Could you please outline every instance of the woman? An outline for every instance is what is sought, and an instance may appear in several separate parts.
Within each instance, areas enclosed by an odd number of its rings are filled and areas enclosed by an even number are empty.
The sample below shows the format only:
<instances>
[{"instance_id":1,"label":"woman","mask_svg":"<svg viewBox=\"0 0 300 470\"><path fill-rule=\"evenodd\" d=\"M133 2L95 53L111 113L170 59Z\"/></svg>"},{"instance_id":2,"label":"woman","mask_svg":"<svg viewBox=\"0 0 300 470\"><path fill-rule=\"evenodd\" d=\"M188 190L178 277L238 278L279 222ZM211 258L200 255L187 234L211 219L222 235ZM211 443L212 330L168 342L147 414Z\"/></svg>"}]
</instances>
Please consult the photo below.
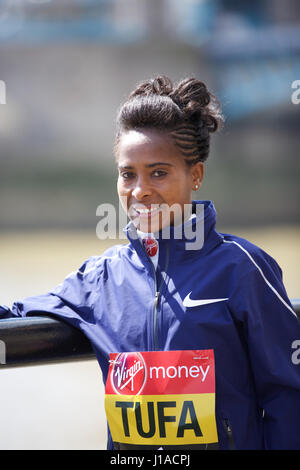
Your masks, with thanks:
<instances>
[{"instance_id":1,"label":"woman","mask_svg":"<svg viewBox=\"0 0 300 470\"><path fill-rule=\"evenodd\" d=\"M119 197L131 220L125 230L129 240L129 245L114 246L99 257L92 257L50 293L15 303L12 308L1 307L2 318L45 312L56 315L82 330L91 341L106 382L106 409L109 426L108 449L147 448L171 448L175 447L210 449L300 449L299 419L300 415L300 368L291 361L293 341L300 337L300 326L283 286L280 267L268 254L244 239L218 232L215 227L215 209L210 201L192 201L191 194L200 187L209 150L210 135L220 127L222 119L216 99L198 79L185 79L175 87L167 77L158 78L141 83L120 109L115 150L119 173L118 184Z\"/></svg>"}]
</instances>

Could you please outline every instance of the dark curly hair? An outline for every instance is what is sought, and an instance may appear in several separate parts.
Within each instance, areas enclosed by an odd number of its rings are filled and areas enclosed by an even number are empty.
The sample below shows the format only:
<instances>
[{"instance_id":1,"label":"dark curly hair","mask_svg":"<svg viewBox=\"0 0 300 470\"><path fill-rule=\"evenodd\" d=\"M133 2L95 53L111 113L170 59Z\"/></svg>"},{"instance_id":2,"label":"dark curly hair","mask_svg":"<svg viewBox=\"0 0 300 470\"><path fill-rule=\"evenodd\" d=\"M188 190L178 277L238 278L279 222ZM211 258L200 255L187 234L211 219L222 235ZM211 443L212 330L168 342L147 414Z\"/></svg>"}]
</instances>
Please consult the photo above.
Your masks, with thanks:
<instances>
[{"instance_id":1,"label":"dark curly hair","mask_svg":"<svg viewBox=\"0 0 300 470\"><path fill-rule=\"evenodd\" d=\"M160 76L140 83L121 107L117 119L117 130L115 148L117 154L119 140L122 134L130 130L151 129L169 133L173 138L175 143L180 149L188 165L192 165L200 161L204 162L208 157L210 144L210 134L216 131L222 126L223 122L220 105L216 97L209 92L205 84L196 78L187 78L174 85L168 77Z\"/></svg>"}]
</instances>

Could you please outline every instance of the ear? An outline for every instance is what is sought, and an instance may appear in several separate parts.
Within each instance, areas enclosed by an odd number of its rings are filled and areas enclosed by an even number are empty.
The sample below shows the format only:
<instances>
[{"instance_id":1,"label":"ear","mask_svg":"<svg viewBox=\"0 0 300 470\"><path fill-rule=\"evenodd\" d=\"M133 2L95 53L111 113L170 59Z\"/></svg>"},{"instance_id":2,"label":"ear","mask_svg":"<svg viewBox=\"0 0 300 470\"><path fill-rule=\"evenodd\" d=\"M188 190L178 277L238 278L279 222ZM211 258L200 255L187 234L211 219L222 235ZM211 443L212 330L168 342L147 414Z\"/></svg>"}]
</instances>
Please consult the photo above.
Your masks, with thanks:
<instances>
[{"instance_id":1,"label":"ear","mask_svg":"<svg viewBox=\"0 0 300 470\"><path fill-rule=\"evenodd\" d=\"M197 163L193 165L191 169L192 187L193 190L196 191L199 189L202 183L204 176L204 166L203 162L197 162Z\"/></svg>"}]
</instances>

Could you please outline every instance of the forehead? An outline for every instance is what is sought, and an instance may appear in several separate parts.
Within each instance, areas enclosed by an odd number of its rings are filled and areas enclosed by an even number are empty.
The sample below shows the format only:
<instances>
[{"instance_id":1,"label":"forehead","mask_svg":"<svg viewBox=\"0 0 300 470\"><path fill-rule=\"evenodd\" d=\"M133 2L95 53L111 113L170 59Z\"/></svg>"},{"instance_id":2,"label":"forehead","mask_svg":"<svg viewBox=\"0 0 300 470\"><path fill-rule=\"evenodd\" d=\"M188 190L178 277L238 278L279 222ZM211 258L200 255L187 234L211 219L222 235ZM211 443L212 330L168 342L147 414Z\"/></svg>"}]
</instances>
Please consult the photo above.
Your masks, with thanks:
<instances>
[{"instance_id":1,"label":"forehead","mask_svg":"<svg viewBox=\"0 0 300 470\"><path fill-rule=\"evenodd\" d=\"M163 161L174 164L179 163L185 163L182 154L171 138L167 133L153 130L132 130L123 134L120 138L118 146L118 153L117 158L119 165L130 164L144 164Z\"/></svg>"}]
</instances>

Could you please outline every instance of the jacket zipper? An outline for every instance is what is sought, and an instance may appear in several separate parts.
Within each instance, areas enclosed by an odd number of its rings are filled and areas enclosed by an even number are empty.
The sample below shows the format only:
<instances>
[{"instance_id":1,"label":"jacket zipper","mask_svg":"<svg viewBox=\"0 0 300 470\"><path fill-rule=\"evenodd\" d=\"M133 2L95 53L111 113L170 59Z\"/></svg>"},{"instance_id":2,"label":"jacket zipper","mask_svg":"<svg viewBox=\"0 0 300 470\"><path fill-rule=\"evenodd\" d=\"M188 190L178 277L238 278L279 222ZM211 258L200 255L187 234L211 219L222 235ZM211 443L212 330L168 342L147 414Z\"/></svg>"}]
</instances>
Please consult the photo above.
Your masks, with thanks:
<instances>
[{"instance_id":1,"label":"jacket zipper","mask_svg":"<svg viewBox=\"0 0 300 470\"><path fill-rule=\"evenodd\" d=\"M155 351L159 350L158 339L158 327L157 322L158 318L158 306L160 294L157 290L155 293L154 307L153 318L154 342L154 349Z\"/></svg>"},{"instance_id":2,"label":"jacket zipper","mask_svg":"<svg viewBox=\"0 0 300 470\"><path fill-rule=\"evenodd\" d=\"M227 437L228 443L228 449L231 450L236 450L233 438L232 428L228 419L224 419L224 425Z\"/></svg>"},{"instance_id":3,"label":"jacket zipper","mask_svg":"<svg viewBox=\"0 0 300 470\"><path fill-rule=\"evenodd\" d=\"M154 299L153 318L153 331L154 347L154 351L158 351L159 350L158 329L158 306L160 298L160 296L164 281L162 280L158 290L157 286L157 282L156 271L154 266L152 262L155 285ZM169 261L169 246L167 243L166 250L166 258L165 271L166 273L168 267Z\"/></svg>"}]
</instances>

